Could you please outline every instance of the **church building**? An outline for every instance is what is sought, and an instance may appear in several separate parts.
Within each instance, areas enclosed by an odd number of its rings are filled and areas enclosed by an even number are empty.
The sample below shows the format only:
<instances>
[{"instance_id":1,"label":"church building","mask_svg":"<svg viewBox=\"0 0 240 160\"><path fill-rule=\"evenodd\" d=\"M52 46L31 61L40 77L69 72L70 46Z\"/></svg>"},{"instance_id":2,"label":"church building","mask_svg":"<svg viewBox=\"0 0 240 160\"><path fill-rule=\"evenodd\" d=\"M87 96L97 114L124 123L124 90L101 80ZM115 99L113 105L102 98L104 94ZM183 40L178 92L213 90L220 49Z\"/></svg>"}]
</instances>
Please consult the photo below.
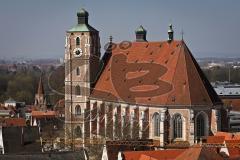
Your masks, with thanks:
<instances>
[{"instance_id":1,"label":"church building","mask_svg":"<svg viewBox=\"0 0 240 160\"><path fill-rule=\"evenodd\" d=\"M73 143L86 144L86 141L94 138L106 140L122 140L151 139L160 143L159 147L163 147L167 144L179 141L187 141L191 144L197 143L202 140L218 131L225 131L228 129L227 120L227 111L222 102L207 79L184 40L175 40L174 35L173 26L169 24L168 35L168 39L161 41L149 41L147 38L147 31L141 25L135 32L136 39L132 41L125 41L118 43L114 43L111 36L109 43L103 56L101 58L99 31L90 26L88 22L89 13L82 8L77 14L78 21L77 25L73 26L66 34L65 57L65 110L66 138L69 143Z\"/></svg>"}]
</instances>

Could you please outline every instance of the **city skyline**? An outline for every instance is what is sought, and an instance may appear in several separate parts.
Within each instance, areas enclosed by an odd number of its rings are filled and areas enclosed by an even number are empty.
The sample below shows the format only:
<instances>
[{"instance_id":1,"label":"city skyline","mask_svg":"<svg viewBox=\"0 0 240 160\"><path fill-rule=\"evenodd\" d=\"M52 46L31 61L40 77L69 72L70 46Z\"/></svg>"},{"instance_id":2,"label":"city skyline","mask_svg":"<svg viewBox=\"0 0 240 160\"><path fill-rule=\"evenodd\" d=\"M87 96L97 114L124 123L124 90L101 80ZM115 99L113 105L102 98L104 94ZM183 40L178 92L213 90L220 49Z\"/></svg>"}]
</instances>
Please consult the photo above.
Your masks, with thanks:
<instances>
[{"instance_id":1,"label":"city skyline","mask_svg":"<svg viewBox=\"0 0 240 160\"><path fill-rule=\"evenodd\" d=\"M1 22L0 29L0 55L2 59L21 58L62 58L64 53L65 31L77 23L76 13L80 8L84 8L90 13L89 20L91 25L96 27L100 31L101 45L101 54L104 54L104 46L108 41L110 35L112 35L114 42L120 42L124 40L129 40L133 41L135 37L134 31L139 25L143 25L147 32L147 40L152 41L167 40L167 31L169 23L172 23L175 31L175 39L181 39L181 32L184 31L184 39L196 57L238 57L239 53L240 45L238 45L238 38L240 34L238 30L240 23L237 19L240 15L238 8L240 6L240 2L234 1L230 3L222 0L207 2L209 1L194 2L187 0L181 3L177 1L166 2L153 0L147 3L143 1L135 1L131 2L125 1L110 1L106 0L99 2L96 1L92 2L72 0L71 3L62 1L46 1L48 0L36 1L25 0L19 1L10 0L1 2L0 11L0 18Z\"/></svg>"}]
</instances>

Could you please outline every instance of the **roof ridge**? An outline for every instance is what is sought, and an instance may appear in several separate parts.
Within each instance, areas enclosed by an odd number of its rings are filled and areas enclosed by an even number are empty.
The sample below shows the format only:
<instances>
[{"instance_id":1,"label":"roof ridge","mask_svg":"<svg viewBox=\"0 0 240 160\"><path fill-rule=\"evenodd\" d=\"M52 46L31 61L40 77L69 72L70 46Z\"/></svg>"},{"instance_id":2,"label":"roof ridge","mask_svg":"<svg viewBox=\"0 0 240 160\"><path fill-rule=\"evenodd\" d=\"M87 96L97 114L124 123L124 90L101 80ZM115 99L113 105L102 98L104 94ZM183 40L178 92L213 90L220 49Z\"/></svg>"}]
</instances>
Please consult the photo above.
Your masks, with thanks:
<instances>
[{"instance_id":1,"label":"roof ridge","mask_svg":"<svg viewBox=\"0 0 240 160\"><path fill-rule=\"evenodd\" d=\"M198 64L190 51L186 45L184 43L186 50L187 48L188 55L190 56L191 60L193 63L198 74L197 75L201 80L201 82L200 82L204 87L204 91L208 96L209 99L211 102L213 106L215 102L214 101L215 98L213 96L217 95L218 94L214 91L214 88L213 90L212 86L208 80ZM222 102L221 101L218 96L217 96L218 100L218 101ZM212 94L209 93L210 92L215 92L215 93ZM214 94L215 94L216 95L212 95ZM207 83L209 84L206 84ZM208 85L210 86L207 86Z\"/></svg>"},{"instance_id":2,"label":"roof ridge","mask_svg":"<svg viewBox=\"0 0 240 160\"><path fill-rule=\"evenodd\" d=\"M186 58L186 54L184 54L185 65L184 63L186 70L187 77L188 85L188 89L189 93L188 91L189 95L190 103L192 106L191 92L190 91L189 78L189 74L187 66ZM184 41L182 41L181 46L184 46L182 45L186 46L185 45ZM184 49L184 53L185 53L185 49L183 48Z\"/></svg>"},{"instance_id":3,"label":"roof ridge","mask_svg":"<svg viewBox=\"0 0 240 160\"><path fill-rule=\"evenodd\" d=\"M186 58L185 50L183 46L185 46L185 45L184 41L181 41L181 49L183 49L185 63L184 63L186 70L188 85L188 92L190 103L190 105L192 105L192 101L190 89L189 81L188 70Z\"/></svg>"},{"instance_id":4,"label":"roof ridge","mask_svg":"<svg viewBox=\"0 0 240 160\"><path fill-rule=\"evenodd\" d=\"M200 82L203 86L204 87L203 92L207 94L208 96L207 95L208 99L209 99L209 95L207 91L206 92L207 88L203 82L202 77L201 78L200 73L198 69L197 68L196 64L194 62L194 58L192 57L190 52L189 51L190 50L186 50L186 52L188 52L188 56L190 56L191 61L189 62L192 62L194 66L194 67L196 70L198 74L195 75L200 79ZM213 101L211 99L210 97L210 101ZM186 68L187 70L188 72L188 68ZM186 48L186 45L185 46ZM187 57L187 54L186 55Z\"/></svg>"},{"instance_id":5,"label":"roof ridge","mask_svg":"<svg viewBox=\"0 0 240 160\"><path fill-rule=\"evenodd\" d=\"M175 69L173 74L172 79L170 83L173 84L173 82L175 78L175 76L174 76L176 72L176 69ZM166 101L165 105L166 104L167 104L170 96L172 95L170 94L168 94ZM178 54L176 66L178 65L179 61L180 54ZM180 52L181 46L176 48L179 50L177 51ZM172 50L174 51L177 49ZM174 86L173 85L173 87L174 87Z\"/></svg>"}]
</instances>

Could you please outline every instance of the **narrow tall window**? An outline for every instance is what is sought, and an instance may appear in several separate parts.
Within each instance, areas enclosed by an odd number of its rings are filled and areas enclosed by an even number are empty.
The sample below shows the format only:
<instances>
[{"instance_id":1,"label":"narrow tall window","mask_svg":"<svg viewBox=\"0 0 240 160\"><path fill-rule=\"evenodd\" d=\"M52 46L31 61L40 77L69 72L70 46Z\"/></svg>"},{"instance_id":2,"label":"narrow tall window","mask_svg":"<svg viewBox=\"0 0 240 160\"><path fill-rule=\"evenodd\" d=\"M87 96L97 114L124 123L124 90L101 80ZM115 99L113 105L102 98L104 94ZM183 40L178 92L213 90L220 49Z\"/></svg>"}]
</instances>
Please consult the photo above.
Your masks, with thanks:
<instances>
[{"instance_id":1,"label":"narrow tall window","mask_svg":"<svg viewBox=\"0 0 240 160\"><path fill-rule=\"evenodd\" d=\"M80 105L76 105L75 110L75 114L77 115L81 115L81 109Z\"/></svg>"},{"instance_id":2,"label":"narrow tall window","mask_svg":"<svg viewBox=\"0 0 240 160\"><path fill-rule=\"evenodd\" d=\"M155 113L153 117L153 122L154 132L154 136L160 136L160 115L157 113Z\"/></svg>"},{"instance_id":3,"label":"narrow tall window","mask_svg":"<svg viewBox=\"0 0 240 160\"><path fill-rule=\"evenodd\" d=\"M174 139L177 138L182 138L182 119L180 114L177 114L173 116L173 123L174 135Z\"/></svg>"},{"instance_id":4,"label":"narrow tall window","mask_svg":"<svg viewBox=\"0 0 240 160\"><path fill-rule=\"evenodd\" d=\"M82 133L81 128L82 127L78 126L75 128L75 132L76 138L82 138Z\"/></svg>"},{"instance_id":5,"label":"narrow tall window","mask_svg":"<svg viewBox=\"0 0 240 160\"><path fill-rule=\"evenodd\" d=\"M81 94L80 87L78 84L75 88L75 93L76 95L80 95Z\"/></svg>"},{"instance_id":6,"label":"narrow tall window","mask_svg":"<svg viewBox=\"0 0 240 160\"><path fill-rule=\"evenodd\" d=\"M78 66L76 69L76 75L80 75L80 70Z\"/></svg>"},{"instance_id":7,"label":"narrow tall window","mask_svg":"<svg viewBox=\"0 0 240 160\"><path fill-rule=\"evenodd\" d=\"M76 39L76 44L77 46L80 45L80 38L78 36Z\"/></svg>"},{"instance_id":8,"label":"narrow tall window","mask_svg":"<svg viewBox=\"0 0 240 160\"><path fill-rule=\"evenodd\" d=\"M200 137L205 136L205 120L202 114L198 115L197 117L196 124L197 122L196 127L197 125L196 130L197 134L197 138L202 138Z\"/></svg>"}]
</instances>

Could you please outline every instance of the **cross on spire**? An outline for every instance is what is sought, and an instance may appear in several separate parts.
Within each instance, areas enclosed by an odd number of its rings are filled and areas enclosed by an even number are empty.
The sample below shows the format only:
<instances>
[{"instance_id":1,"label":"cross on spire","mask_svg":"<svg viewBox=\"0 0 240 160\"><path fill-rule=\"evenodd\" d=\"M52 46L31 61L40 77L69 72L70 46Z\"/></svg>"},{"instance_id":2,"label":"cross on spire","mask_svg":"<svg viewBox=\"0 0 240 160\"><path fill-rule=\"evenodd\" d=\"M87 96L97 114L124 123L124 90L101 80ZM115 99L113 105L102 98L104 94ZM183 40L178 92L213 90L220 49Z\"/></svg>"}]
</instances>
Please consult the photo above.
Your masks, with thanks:
<instances>
[{"instance_id":1,"label":"cross on spire","mask_svg":"<svg viewBox=\"0 0 240 160\"><path fill-rule=\"evenodd\" d=\"M183 41L184 37L184 32L182 28L181 33L181 38Z\"/></svg>"}]
</instances>

